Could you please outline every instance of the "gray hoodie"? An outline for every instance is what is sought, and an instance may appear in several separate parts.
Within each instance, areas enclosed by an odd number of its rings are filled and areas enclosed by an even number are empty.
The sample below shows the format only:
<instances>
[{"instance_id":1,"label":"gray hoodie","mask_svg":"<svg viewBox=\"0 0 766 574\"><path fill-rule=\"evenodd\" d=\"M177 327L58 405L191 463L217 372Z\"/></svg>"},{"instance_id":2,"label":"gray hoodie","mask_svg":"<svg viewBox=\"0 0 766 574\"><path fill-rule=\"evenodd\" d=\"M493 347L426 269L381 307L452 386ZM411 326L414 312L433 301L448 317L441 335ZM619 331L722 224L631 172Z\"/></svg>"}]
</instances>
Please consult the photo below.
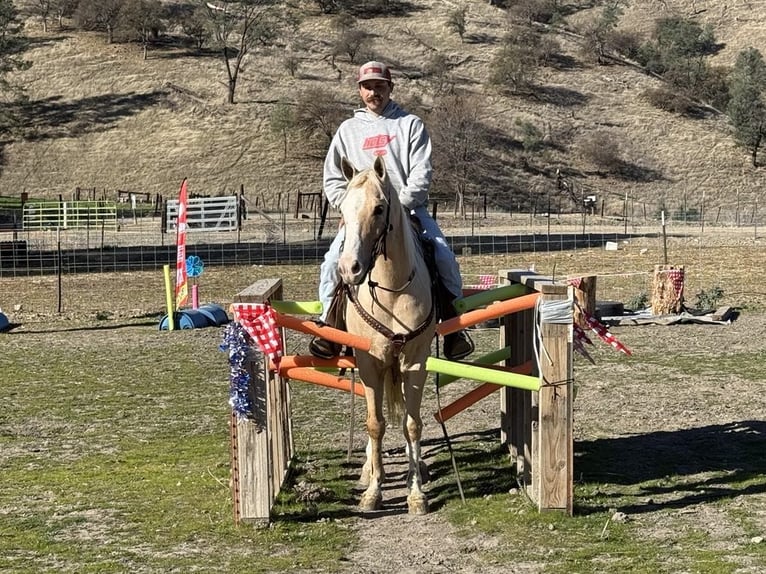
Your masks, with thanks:
<instances>
[{"instance_id":1,"label":"gray hoodie","mask_svg":"<svg viewBox=\"0 0 766 574\"><path fill-rule=\"evenodd\" d=\"M410 210L427 205L432 174L431 157L431 142L423 122L419 117L404 110L394 101L390 101L382 115L378 116L364 108L355 110L353 116L343 122L333 137L324 163L324 192L331 206L337 208L342 200L347 184L340 167L341 158L345 156L358 171L371 167L376 156L383 156L393 186L398 192L401 203Z\"/></svg>"}]
</instances>

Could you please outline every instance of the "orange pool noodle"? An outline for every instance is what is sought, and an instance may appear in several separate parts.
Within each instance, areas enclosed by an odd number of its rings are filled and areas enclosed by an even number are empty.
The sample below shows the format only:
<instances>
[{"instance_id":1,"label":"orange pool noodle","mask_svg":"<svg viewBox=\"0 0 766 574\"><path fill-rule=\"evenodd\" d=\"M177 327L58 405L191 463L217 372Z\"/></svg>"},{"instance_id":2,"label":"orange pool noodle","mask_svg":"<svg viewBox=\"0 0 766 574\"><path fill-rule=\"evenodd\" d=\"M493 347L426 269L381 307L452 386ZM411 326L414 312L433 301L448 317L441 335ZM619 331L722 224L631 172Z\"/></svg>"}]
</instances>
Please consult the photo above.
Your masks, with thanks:
<instances>
[{"instance_id":1,"label":"orange pool noodle","mask_svg":"<svg viewBox=\"0 0 766 574\"><path fill-rule=\"evenodd\" d=\"M351 388L351 381L337 376L315 370L311 368L294 367L290 368L280 368L280 376L291 379L315 384L348 392ZM360 383L354 383L354 394L364 397L364 386Z\"/></svg>"},{"instance_id":2,"label":"orange pool noodle","mask_svg":"<svg viewBox=\"0 0 766 574\"><path fill-rule=\"evenodd\" d=\"M315 357L311 355L287 355L280 358L280 369L293 368L355 368L356 365L354 357L340 356L329 359L323 359ZM270 369L275 371L276 367L273 362L270 362Z\"/></svg>"},{"instance_id":3,"label":"orange pool noodle","mask_svg":"<svg viewBox=\"0 0 766 574\"><path fill-rule=\"evenodd\" d=\"M434 418L439 422L444 422L451 418L503 386L490 383L485 383L470 391L435 413ZM528 361L522 364L504 369L519 374L524 374L529 375L532 371L532 361Z\"/></svg>"},{"instance_id":4,"label":"orange pool noodle","mask_svg":"<svg viewBox=\"0 0 766 574\"><path fill-rule=\"evenodd\" d=\"M456 332L479 323L517 312L534 308L537 300L540 296L540 293L532 293L530 294L494 303L484 308L469 311L451 319L444 321L437 325L436 330L442 336Z\"/></svg>"},{"instance_id":5,"label":"orange pool noodle","mask_svg":"<svg viewBox=\"0 0 766 574\"><path fill-rule=\"evenodd\" d=\"M371 341L366 338L348 333L344 331L327 326L321 326L311 320L300 319L295 317L276 312L276 322L280 326L323 338L344 345L349 346L362 351L369 351L371 346Z\"/></svg>"}]
</instances>

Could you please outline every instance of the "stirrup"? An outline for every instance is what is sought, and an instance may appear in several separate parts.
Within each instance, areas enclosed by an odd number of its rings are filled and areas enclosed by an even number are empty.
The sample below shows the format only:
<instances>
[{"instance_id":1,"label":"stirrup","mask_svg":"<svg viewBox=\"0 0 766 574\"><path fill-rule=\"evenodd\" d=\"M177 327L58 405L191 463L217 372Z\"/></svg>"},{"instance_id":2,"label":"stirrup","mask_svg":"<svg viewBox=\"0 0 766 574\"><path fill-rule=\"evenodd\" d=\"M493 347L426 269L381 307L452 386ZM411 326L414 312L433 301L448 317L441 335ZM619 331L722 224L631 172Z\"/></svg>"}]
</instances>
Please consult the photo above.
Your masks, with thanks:
<instances>
[{"instance_id":1,"label":"stirrup","mask_svg":"<svg viewBox=\"0 0 766 574\"><path fill-rule=\"evenodd\" d=\"M475 346L469 335L464 331L459 331L445 336L443 348L445 357L450 360L458 361L468 357L475 350Z\"/></svg>"},{"instance_id":2,"label":"stirrup","mask_svg":"<svg viewBox=\"0 0 766 574\"><path fill-rule=\"evenodd\" d=\"M337 343L318 337L314 337L309 344L309 350L312 355L318 358L325 359L331 359L337 356L341 353L341 346Z\"/></svg>"}]
</instances>

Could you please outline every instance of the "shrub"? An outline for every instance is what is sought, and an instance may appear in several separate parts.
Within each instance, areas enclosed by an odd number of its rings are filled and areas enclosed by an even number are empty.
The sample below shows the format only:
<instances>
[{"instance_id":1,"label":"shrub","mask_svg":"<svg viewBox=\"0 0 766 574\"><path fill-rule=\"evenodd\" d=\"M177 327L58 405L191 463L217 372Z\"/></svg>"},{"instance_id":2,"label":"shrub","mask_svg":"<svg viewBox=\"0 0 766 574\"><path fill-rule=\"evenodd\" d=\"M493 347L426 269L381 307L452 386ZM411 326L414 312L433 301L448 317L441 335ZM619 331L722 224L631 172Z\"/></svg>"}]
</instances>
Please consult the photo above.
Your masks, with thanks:
<instances>
[{"instance_id":1,"label":"shrub","mask_svg":"<svg viewBox=\"0 0 766 574\"><path fill-rule=\"evenodd\" d=\"M701 290L696 295L696 299L695 308L702 310L712 310L716 308L723 297L724 291L720 286L716 285L707 290Z\"/></svg>"},{"instance_id":2,"label":"shrub","mask_svg":"<svg viewBox=\"0 0 766 574\"><path fill-rule=\"evenodd\" d=\"M600 171L613 172L617 172L624 166L624 162L621 157L620 150L621 146L615 136L606 132L596 132L587 137L580 145L580 152L584 160L590 162Z\"/></svg>"},{"instance_id":3,"label":"shrub","mask_svg":"<svg viewBox=\"0 0 766 574\"><path fill-rule=\"evenodd\" d=\"M645 291L642 291L637 294L633 296L626 300L624 305L628 309L632 311L639 311L644 309L648 307L649 298Z\"/></svg>"}]
</instances>

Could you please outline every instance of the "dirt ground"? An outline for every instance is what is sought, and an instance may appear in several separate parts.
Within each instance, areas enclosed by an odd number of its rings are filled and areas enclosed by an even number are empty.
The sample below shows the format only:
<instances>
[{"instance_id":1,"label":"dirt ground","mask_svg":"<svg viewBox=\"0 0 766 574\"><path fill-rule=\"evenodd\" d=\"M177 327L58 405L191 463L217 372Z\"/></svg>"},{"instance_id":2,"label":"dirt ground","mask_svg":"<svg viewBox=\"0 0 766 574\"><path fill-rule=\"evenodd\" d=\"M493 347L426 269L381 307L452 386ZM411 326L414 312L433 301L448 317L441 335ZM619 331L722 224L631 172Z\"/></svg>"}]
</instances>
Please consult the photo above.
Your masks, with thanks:
<instances>
[{"instance_id":1,"label":"dirt ground","mask_svg":"<svg viewBox=\"0 0 766 574\"><path fill-rule=\"evenodd\" d=\"M669 529L703 528L714 547L734 547L745 533L715 501L731 495L749 512L762 536L766 533L766 494L759 488L746 495L717 493L727 487L711 477L713 473L726 469L732 482L739 473L766 471L764 463L735 459L749 436L764 444L764 404L758 373L744 373L735 367L727 373L706 373L704 369L689 369L689 365L715 355L721 363L742 351L760 361L764 358L766 328L765 315L743 313L729 325L632 326L611 328L617 337L634 352L630 359L595 341L594 349L595 367L575 356L576 399L574 404L575 478L593 470L592 461L581 464L598 440L614 444L613 453L599 465L605 483L615 483L616 493L662 473L657 469L671 461L689 487L628 494L624 505L611 510L625 512L628 520L637 521L647 541L663 539ZM438 511L421 518L406 514L406 491L401 487L406 472L399 431L390 427L385 441L392 454L385 460L390 479L384 491L384 509L376 514L349 518L349 526L358 532L362 543L349 552L346 572L439 574L451 572L520 573L542 572L545 562L493 565L482 561L481 553L503 543L493 536L464 537ZM493 395L447 422L451 436L498 427L498 400ZM430 415L437 405L431 391L424 406L425 443L442 438L441 429ZM743 564L737 572L759 572L762 566ZM677 366L663 360L669 351L679 358ZM425 460L429 462L429 448L424 448ZM449 387L455 395L462 389ZM342 444L345 436L335 437Z\"/></svg>"}]
</instances>

